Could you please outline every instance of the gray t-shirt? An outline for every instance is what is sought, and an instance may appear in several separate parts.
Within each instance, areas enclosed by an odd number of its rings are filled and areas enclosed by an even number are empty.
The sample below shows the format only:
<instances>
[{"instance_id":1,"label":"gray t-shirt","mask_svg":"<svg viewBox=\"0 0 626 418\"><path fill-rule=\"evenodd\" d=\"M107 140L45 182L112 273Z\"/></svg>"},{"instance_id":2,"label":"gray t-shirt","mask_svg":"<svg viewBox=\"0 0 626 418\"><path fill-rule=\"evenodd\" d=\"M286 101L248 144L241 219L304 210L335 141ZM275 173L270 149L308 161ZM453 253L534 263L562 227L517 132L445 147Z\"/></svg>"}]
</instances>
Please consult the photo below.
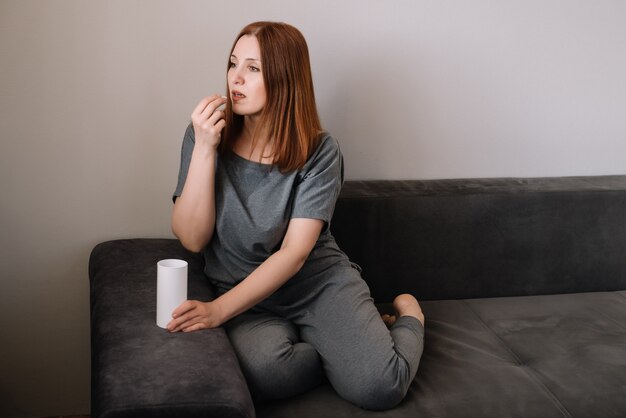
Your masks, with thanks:
<instances>
[{"instance_id":1,"label":"gray t-shirt","mask_svg":"<svg viewBox=\"0 0 626 418\"><path fill-rule=\"evenodd\" d=\"M347 258L336 245L329 228L336 201L343 182L343 159L337 142L330 134L324 133L319 145L302 169L282 174L277 167L248 160L232 152L218 155L216 171L215 203L216 207L215 229L211 240L203 251L206 263L205 273L219 291L226 291L241 281L280 247L291 218L310 218L323 220L325 224L315 247L297 276L317 274L338 263L345 265ZM184 137L181 155L181 162L177 187L174 193L174 199L182 194L195 141L193 129L189 124Z\"/></svg>"}]
</instances>

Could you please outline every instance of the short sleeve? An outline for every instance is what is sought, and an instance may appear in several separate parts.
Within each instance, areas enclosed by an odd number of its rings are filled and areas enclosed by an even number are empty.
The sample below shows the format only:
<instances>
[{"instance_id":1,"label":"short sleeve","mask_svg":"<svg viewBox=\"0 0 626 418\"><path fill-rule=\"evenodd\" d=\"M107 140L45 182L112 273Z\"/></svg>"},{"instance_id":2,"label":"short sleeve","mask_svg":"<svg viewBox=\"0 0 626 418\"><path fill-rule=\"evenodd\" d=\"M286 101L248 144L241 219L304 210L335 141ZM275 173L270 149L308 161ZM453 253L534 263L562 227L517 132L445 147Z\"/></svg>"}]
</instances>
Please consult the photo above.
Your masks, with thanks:
<instances>
[{"instance_id":1,"label":"short sleeve","mask_svg":"<svg viewBox=\"0 0 626 418\"><path fill-rule=\"evenodd\" d=\"M337 140L330 135L326 135L322 140L318 148L309 159L299 174L294 197L291 218L309 218L322 220L328 225L332 217L337 199L343 183L343 159Z\"/></svg>"},{"instance_id":2,"label":"short sleeve","mask_svg":"<svg viewBox=\"0 0 626 418\"><path fill-rule=\"evenodd\" d=\"M181 196L188 172L192 154L195 143L195 137L192 124L189 124L186 130L183 140L181 152L180 165L177 185L172 198L175 203L176 198Z\"/></svg>"}]
</instances>

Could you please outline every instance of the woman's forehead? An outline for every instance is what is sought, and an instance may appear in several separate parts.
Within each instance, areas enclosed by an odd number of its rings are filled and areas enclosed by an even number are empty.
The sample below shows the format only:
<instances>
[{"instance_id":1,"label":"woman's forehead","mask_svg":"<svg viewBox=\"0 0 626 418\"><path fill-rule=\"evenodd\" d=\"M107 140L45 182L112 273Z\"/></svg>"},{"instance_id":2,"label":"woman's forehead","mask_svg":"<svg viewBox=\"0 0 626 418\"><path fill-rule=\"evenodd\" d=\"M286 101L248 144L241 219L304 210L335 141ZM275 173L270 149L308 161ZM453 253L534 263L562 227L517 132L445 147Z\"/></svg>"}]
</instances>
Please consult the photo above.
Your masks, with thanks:
<instances>
[{"instance_id":1,"label":"woman's forehead","mask_svg":"<svg viewBox=\"0 0 626 418\"><path fill-rule=\"evenodd\" d=\"M260 49L258 41L256 37L252 35L243 35L237 42L233 50L232 55L236 58L240 60L249 60L260 61Z\"/></svg>"}]
</instances>

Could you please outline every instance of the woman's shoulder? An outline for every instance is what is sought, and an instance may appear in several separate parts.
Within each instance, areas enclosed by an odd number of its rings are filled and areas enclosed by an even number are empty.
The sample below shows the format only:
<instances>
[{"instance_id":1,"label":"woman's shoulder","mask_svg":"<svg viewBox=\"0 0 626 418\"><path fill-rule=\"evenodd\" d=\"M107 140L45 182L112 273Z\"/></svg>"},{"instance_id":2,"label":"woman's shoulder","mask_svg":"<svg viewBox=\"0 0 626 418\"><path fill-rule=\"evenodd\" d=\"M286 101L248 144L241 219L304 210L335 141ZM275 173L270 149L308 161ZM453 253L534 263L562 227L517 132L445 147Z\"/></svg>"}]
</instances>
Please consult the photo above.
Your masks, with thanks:
<instances>
[{"instance_id":1,"label":"woman's shoulder","mask_svg":"<svg viewBox=\"0 0 626 418\"><path fill-rule=\"evenodd\" d=\"M326 131L322 131L319 135L318 144L315 150L309 159L310 160L318 159L321 157L328 155L341 155L339 144L336 138Z\"/></svg>"},{"instance_id":2,"label":"woman's shoulder","mask_svg":"<svg viewBox=\"0 0 626 418\"><path fill-rule=\"evenodd\" d=\"M327 142L335 143L336 145L337 141L336 139L330 132L326 131L321 131L318 135L320 145Z\"/></svg>"},{"instance_id":3,"label":"woman's shoulder","mask_svg":"<svg viewBox=\"0 0 626 418\"><path fill-rule=\"evenodd\" d=\"M306 177L314 173L324 171L331 167L342 167L343 163L343 157L337 139L328 132L325 131L320 134L317 146L309 158L304 166L300 171L301 176Z\"/></svg>"}]
</instances>

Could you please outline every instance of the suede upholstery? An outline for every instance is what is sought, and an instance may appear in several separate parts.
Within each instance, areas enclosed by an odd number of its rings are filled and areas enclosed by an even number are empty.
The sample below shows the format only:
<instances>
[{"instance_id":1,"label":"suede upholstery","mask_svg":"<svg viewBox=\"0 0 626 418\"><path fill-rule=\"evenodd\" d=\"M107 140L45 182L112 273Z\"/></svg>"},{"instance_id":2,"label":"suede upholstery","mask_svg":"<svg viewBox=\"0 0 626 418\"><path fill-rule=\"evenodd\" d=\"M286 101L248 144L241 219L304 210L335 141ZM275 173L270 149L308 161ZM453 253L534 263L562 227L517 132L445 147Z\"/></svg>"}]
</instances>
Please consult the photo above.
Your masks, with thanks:
<instances>
[{"instance_id":1,"label":"suede upholstery","mask_svg":"<svg viewBox=\"0 0 626 418\"><path fill-rule=\"evenodd\" d=\"M161 416L252 417L309 417L568 417L626 417L626 196L626 176L531 179L477 179L417 181L346 181L330 227L341 248L360 266L381 311L390 311L389 303L397 293L410 292L420 299L427 319L424 351L421 366L405 400L397 408L383 412L364 411L339 398L327 383L298 397L253 405L228 339L222 329L171 335L155 326L156 296L156 261L165 258L182 258L189 261L189 297L209 300L213 294L202 274L202 258L183 249L176 241L143 239L110 241L95 246L90 261L92 344L92 415L96 417Z\"/></svg>"},{"instance_id":2,"label":"suede upholstery","mask_svg":"<svg viewBox=\"0 0 626 418\"><path fill-rule=\"evenodd\" d=\"M389 302L400 291L412 292L421 300L511 296L614 290L626 290L626 224L623 220L626 207L626 175L571 178L439 180L423 181L383 181L351 182L345 186L336 210L331 228L340 246L352 259L363 267L365 277L376 299Z\"/></svg>"},{"instance_id":3,"label":"suede upholstery","mask_svg":"<svg viewBox=\"0 0 626 418\"><path fill-rule=\"evenodd\" d=\"M206 300L212 297L212 292L202 274L203 258L186 250L175 240L139 240L110 241L94 247L90 261L91 293L92 391L92 415L99 417L207 417L254 417L254 408L235 355L223 328L194 333L171 333L156 326L156 264L160 259L179 258L188 261L188 298Z\"/></svg>"}]
</instances>

